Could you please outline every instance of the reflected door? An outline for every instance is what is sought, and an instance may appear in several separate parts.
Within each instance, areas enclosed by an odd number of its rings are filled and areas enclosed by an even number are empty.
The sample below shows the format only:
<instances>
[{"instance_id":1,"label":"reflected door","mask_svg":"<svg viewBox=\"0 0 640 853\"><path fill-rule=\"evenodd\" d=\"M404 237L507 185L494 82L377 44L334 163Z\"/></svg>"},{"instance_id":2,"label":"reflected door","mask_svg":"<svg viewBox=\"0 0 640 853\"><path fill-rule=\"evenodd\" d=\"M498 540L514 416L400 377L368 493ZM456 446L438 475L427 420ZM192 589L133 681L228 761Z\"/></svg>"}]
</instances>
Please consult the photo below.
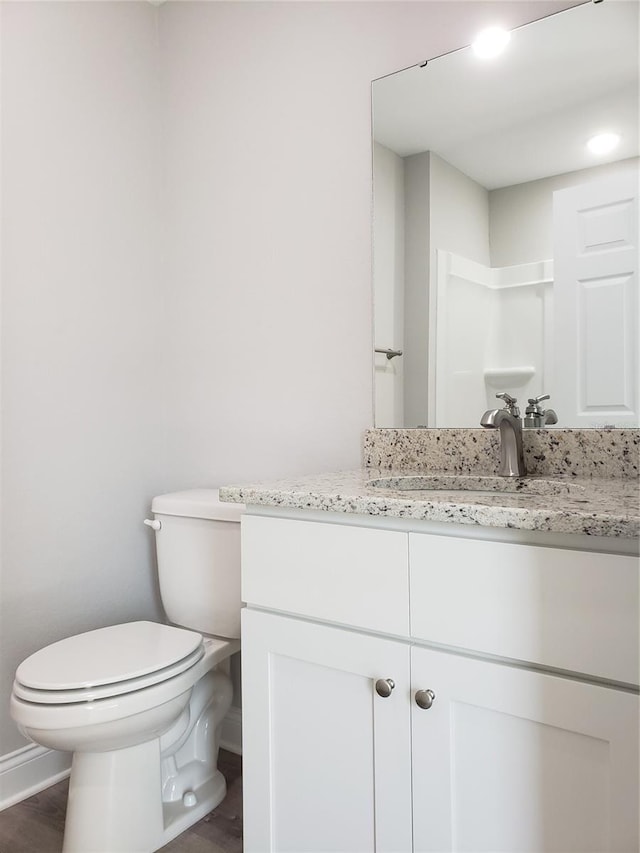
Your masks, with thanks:
<instances>
[{"instance_id":1,"label":"reflected door","mask_svg":"<svg viewBox=\"0 0 640 853\"><path fill-rule=\"evenodd\" d=\"M590 183L554 193L554 311L555 315L554 388L550 391L560 423L577 427L616 426L637 426L639 421L638 310L638 179L628 176Z\"/></svg>"}]
</instances>

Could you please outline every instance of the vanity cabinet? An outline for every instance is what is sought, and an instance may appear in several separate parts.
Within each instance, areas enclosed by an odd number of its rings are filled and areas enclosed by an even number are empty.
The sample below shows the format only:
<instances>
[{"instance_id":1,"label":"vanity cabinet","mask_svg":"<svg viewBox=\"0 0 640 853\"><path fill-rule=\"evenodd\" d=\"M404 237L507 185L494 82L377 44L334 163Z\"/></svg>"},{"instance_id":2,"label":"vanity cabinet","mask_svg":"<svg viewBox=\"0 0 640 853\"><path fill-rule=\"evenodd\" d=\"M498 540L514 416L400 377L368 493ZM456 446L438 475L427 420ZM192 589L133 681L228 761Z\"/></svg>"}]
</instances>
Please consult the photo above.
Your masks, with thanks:
<instances>
[{"instance_id":1,"label":"vanity cabinet","mask_svg":"<svg viewBox=\"0 0 640 853\"><path fill-rule=\"evenodd\" d=\"M408 853L412 851L518 851L570 853L638 850L638 696L632 685L637 684L638 566L634 557L423 533L416 524L405 529L363 526L246 513L243 519L243 730L246 853ZM581 569L591 594L576 587Z\"/></svg>"}]
</instances>

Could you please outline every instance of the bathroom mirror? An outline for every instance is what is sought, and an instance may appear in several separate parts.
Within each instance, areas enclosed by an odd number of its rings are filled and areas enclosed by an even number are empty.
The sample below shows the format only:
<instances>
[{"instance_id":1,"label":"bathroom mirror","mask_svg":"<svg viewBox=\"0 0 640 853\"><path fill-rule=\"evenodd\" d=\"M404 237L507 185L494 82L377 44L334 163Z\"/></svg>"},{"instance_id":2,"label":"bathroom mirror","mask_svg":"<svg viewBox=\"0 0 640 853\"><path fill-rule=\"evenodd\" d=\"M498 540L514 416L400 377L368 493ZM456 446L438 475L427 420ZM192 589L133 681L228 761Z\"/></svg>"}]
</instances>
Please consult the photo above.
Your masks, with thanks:
<instances>
[{"instance_id":1,"label":"bathroom mirror","mask_svg":"<svg viewBox=\"0 0 640 853\"><path fill-rule=\"evenodd\" d=\"M557 427L638 426L639 386L638 351L638 3L619 0L582 4L512 31L502 54L481 60L470 46L375 81L372 86L374 153L374 331L375 423L377 427L477 427L484 409L497 407L496 393L506 391L517 398L523 415L529 398L550 395L541 405L557 411ZM619 136L617 148L593 153L586 142L604 132Z\"/></svg>"}]
</instances>

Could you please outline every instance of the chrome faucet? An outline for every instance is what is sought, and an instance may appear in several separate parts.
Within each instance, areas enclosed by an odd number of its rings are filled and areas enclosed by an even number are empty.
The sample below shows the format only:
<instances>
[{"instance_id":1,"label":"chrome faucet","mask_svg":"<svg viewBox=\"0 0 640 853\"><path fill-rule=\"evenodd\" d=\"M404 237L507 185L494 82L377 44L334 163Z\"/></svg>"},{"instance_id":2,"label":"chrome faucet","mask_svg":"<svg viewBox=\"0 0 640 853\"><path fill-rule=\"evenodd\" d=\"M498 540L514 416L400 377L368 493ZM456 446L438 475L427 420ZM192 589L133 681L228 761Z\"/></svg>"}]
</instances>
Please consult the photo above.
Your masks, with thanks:
<instances>
[{"instance_id":1,"label":"chrome faucet","mask_svg":"<svg viewBox=\"0 0 640 853\"><path fill-rule=\"evenodd\" d=\"M522 430L522 422L516 398L511 397L507 392L497 393L496 397L504 400L505 404L503 408L485 411L480 422L482 427L500 430L500 464L498 472L499 476L514 477L521 477L526 476L526 470L523 453Z\"/></svg>"}]
</instances>

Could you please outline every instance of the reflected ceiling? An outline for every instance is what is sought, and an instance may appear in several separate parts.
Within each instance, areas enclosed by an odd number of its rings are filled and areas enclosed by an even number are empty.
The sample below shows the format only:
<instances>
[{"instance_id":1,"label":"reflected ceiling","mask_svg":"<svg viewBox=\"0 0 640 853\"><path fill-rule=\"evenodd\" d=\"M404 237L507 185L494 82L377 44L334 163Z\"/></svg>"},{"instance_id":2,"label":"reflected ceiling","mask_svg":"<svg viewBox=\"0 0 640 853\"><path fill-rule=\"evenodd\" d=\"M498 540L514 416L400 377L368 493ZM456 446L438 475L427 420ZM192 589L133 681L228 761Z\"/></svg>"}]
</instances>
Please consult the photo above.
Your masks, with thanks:
<instances>
[{"instance_id":1,"label":"reflected ceiling","mask_svg":"<svg viewBox=\"0 0 640 853\"><path fill-rule=\"evenodd\" d=\"M468 48L376 81L374 139L401 156L431 150L489 190L630 157L637 156L639 112L638 59L639 4L633 0L607 0L594 6L594 14L583 18L579 40L575 38L575 18L570 14L557 13L550 28L548 18L514 30L506 51L492 60L481 60ZM596 158L586 148L588 138L609 129L621 134L621 145L609 155ZM607 52L607 74L601 71L602 45L616 44L615 56ZM544 31L545 59L540 62L540 27ZM517 92L511 85L517 79Z\"/></svg>"}]
</instances>

